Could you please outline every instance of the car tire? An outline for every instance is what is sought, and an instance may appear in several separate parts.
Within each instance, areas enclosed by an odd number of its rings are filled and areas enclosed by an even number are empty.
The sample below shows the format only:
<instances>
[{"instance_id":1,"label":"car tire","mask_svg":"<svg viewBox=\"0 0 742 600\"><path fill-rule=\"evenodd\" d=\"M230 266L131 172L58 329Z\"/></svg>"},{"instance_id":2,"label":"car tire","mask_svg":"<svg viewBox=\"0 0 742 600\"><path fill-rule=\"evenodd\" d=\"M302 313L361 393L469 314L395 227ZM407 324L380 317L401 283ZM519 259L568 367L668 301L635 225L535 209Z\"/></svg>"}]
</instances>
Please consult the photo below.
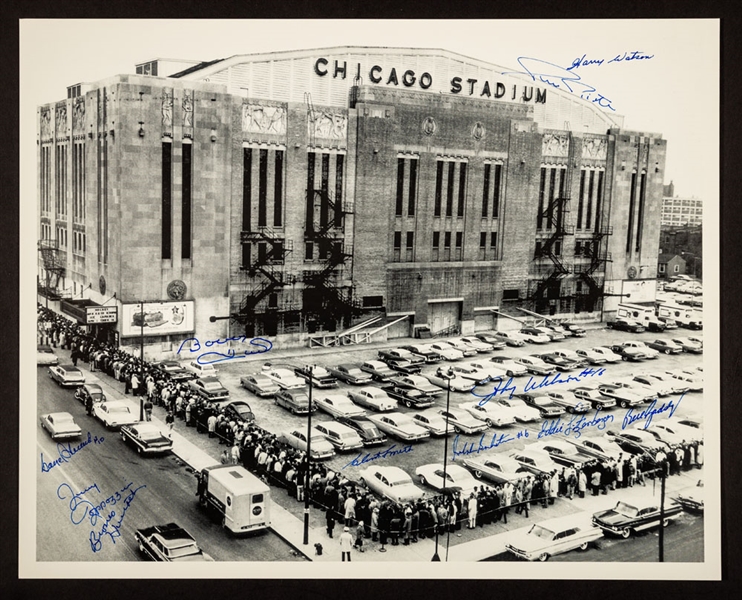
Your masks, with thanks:
<instances>
[{"instance_id":1,"label":"car tire","mask_svg":"<svg viewBox=\"0 0 742 600\"><path fill-rule=\"evenodd\" d=\"M408 400L404 402L404 405L408 408L412 408L412 402Z\"/></svg>"},{"instance_id":2,"label":"car tire","mask_svg":"<svg viewBox=\"0 0 742 600\"><path fill-rule=\"evenodd\" d=\"M628 361L629 360L628 356L622 356L622 360L624 361Z\"/></svg>"},{"instance_id":3,"label":"car tire","mask_svg":"<svg viewBox=\"0 0 742 600\"><path fill-rule=\"evenodd\" d=\"M420 478L421 483L426 486L427 482L426 478L422 475L421 474Z\"/></svg>"},{"instance_id":4,"label":"car tire","mask_svg":"<svg viewBox=\"0 0 742 600\"><path fill-rule=\"evenodd\" d=\"M462 429L461 431L460 427L454 425L453 428L455 433L460 434L462 433Z\"/></svg>"},{"instance_id":5,"label":"car tire","mask_svg":"<svg viewBox=\"0 0 742 600\"><path fill-rule=\"evenodd\" d=\"M126 438L122 430L120 433L122 441L125 442L126 442Z\"/></svg>"},{"instance_id":6,"label":"car tire","mask_svg":"<svg viewBox=\"0 0 742 600\"><path fill-rule=\"evenodd\" d=\"M514 375L512 371L508 370L506 373L508 377L513 377Z\"/></svg>"},{"instance_id":7,"label":"car tire","mask_svg":"<svg viewBox=\"0 0 742 600\"><path fill-rule=\"evenodd\" d=\"M140 456L141 455L143 451L142 450L141 446L137 446L137 452Z\"/></svg>"},{"instance_id":8,"label":"car tire","mask_svg":"<svg viewBox=\"0 0 742 600\"><path fill-rule=\"evenodd\" d=\"M623 528L620 532L621 537L625 539L629 538L631 534L631 529L627 527Z\"/></svg>"},{"instance_id":9,"label":"car tire","mask_svg":"<svg viewBox=\"0 0 742 600\"><path fill-rule=\"evenodd\" d=\"M576 411L574 407L567 407L567 412L571 414L575 414Z\"/></svg>"},{"instance_id":10,"label":"car tire","mask_svg":"<svg viewBox=\"0 0 742 600\"><path fill-rule=\"evenodd\" d=\"M494 427L494 422L490 419L489 418L485 420L485 421L488 427Z\"/></svg>"},{"instance_id":11,"label":"car tire","mask_svg":"<svg viewBox=\"0 0 742 600\"><path fill-rule=\"evenodd\" d=\"M671 354L671 350L670 349L667 349L663 352L667 355L670 355Z\"/></svg>"},{"instance_id":12,"label":"car tire","mask_svg":"<svg viewBox=\"0 0 742 600\"><path fill-rule=\"evenodd\" d=\"M548 561L549 557L550 556L546 553L542 553L538 558L539 563L540 562L544 562Z\"/></svg>"},{"instance_id":13,"label":"car tire","mask_svg":"<svg viewBox=\"0 0 742 600\"><path fill-rule=\"evenodd\" d=\"M625 409L629 407L629 403L626 401L621 401L620 404L621 408L623 408Z\"/></svg>"},{"instance_id":14,"label":"car tire","mask_svg":"<svg viewBox=\"0 0 742 600\"><path fill-rule=\"evenodd\" d=\"M589 546L589 542L585 541L587 542L584 542L577 548L581 551L585 551L587 550Z\"/></svg>"},{"instance_id":15,"label":"car tire","mask_svg":"<svg viewBox=\"0 0 742 600\"><path fill-rule=\"evenodd\" d=\"M144 553L145 551L143 544L142 544L141 540L137 539L138 548L140 552Z\"/></svg>"},{"instance_id":16,"label":"car tire","mask_svg":"<svg viewBox=\"0 0 742 600\"><path fill-rule=\"evenodd\" d=\"M476 479L482 479L483 475L482 471L478 470L475 470L473 473Z\"/></svg>"},{"instance_id":17,"label":"car tire","mask_svg":"<svg viewBox=\"0 0 742 600\"><path fill-rule=\"evenodd\" d=\"M666 518L664 518L661 525L662 525L663 528L666 528L670 523L670 519Z\"/></svg>"}]
</instances>

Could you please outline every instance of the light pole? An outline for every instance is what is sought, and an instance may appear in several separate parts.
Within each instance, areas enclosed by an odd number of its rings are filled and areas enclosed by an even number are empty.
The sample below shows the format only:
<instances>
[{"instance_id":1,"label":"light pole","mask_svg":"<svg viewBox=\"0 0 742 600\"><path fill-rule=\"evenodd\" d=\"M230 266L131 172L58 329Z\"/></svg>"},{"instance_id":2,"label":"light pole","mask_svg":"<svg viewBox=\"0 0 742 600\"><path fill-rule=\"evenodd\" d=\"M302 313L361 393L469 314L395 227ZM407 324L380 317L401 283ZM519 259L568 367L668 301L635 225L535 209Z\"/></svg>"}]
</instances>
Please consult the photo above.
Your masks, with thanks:
<instances>
[{"instance_id":1,"label":"light pole","mask_svg":"<svg viewBox=\"0 0 742 600\"><path fill-rule=\"evenodd\" d=\"M143 301L140 301L140 381L137 390L140 394L140 413L139 418L140 422L144 420L143 395L141 393L141 387L144 383L144 318Z\"/></svg>"},{"instance_id":2,"label":"light pole","mask_svg":"<svg viewBox=\"0 0 742 600\"><path fill-rule=\"evenodd\" d=\"M447 457L448 439L449 427L448 416L450 405L451 380L455 374L450 366L446 373L441 367L437 371L437 375L447 381L446 412L445 424L444 443L443 481L442 493L445 498L447 478ZM439 533L439 527L436 527L435 544L435 551L431 561L434 562L440 562L440 558L438 553Z\"/></svg>"},{"instance_id":3,"label":"light pole","mask_svg":"<svg viewBox=\"0 0 742 600\"><path fill-rule=\"evenodd\" d=\"M309 399L307 425L307 443L306 462L305 485L304 525L303 545L309 545L309 516L310 512L309 505L310 481L311 435L312 398L312 388L313 366L309 366L309 379L308 383L309 391Z\"/></svg>"}]
</instances>

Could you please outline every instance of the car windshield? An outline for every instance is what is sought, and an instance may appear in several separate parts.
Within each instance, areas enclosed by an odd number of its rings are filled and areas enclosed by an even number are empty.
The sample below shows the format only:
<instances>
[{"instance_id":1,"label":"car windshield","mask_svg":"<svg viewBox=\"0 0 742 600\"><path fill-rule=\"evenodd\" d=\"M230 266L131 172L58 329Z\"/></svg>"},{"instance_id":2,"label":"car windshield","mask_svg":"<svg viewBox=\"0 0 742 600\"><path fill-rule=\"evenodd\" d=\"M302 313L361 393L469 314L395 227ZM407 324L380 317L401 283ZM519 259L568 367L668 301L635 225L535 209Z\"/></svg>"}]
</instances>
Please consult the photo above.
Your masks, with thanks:
<instances>
[{"instance_id":1,"label":"car windshield","mask_svg":"<svg viewBox=\"0 0 742 600\"><path fill-rule=\"evenodd\" d=\"M195 543L181 546L174 548L168 548L168 555L172 558L177 558L197 553L199 552L197 545Z\"/></svg>"},{"instance_id":2,"label":"car windshield","mask_svg":"<svg viewBox=\"0 0 742 600\"><path fill-rule=\"evenodd\" d=\"M553 540L554 532L547 529L539 525L533 525L529 532L530 535L533 535L546 540Z\"/></svg>"},{"instance_id":3,"label":"car windshield","mask_svg":"<svg viewBox=\"0 0 742 600\"><path fill-rule=\"evenodd\" d=\"M543 397L537 397L532 401L536 404L540 406L546 406L550 404L551 404L551 402L549 398Z\"/></svg>"},{"instance_id":4,"label":"car windshield","mask_svg":"<svg viewBox=\"0 0 742 600\"><path fill-rule=\"evenodd\" d=\"M125 406L111 406L107 409L109 413L120 413L125 414L130 412L129 408Z\"/></svg>"},{"instance_id":5,"label":"car windshield","mask_svg":"<svg viewBox=\"0 0 742 600\"><path fill-rule=\"evenodd\" d=\"M363 376L363 374L359 368L349 368L346 372L350 375L359 376Z\"/></svg>"},{"instance_id":6,"label":"car windshield","mask_svg":"<svg viewBox=\"0 0 742 600\"><path fill-rule=\"evenodd\" d=\"M246 405L233 405L233 407L238 414L242 416L252 414L252 412L248 406Z\"/></svg>"},{"instance_id":7,"label":"car windshield","mask_svg":"<svg viewBox=\"0 0 742 600\"><path fill-rule=\"evenodd\" d=\"M340 434L340 438L344 440L353 439L357 437L357 434L354 432L345 432Z\"/></svg>"},{"instance_id":8,"label":"car windshield","mask_svg":"<svg viewBox=\"0 0 742 600\"><path fill-rule=\"evenodd\" d=\"M638 512L637 508L623 502L618 502L614 510L617 512L626 516L633 517L637 516Z\"/></svg>"},{"instance_id":9,"label":"car windshield","mask_svg":"<svg viewBox=\"0 0 742 600\"><path fill-rule=\"evenodd\" d=\"M221 383L217 382L205 382L203 385L204 389L209 390L218 390L222 389Z\"/></svg>"},{"instance_id":10,"label":"car windshield","mask_svg":"<svg viewBox=\"0 0 742 600\"><path fill-rule=\"evenodd\" d=\"M143 430L139 430L139 435L141 439L149 441L158 439L163 437L160 431L153 429L145 429Z\"/></svg>"}]
</instances>

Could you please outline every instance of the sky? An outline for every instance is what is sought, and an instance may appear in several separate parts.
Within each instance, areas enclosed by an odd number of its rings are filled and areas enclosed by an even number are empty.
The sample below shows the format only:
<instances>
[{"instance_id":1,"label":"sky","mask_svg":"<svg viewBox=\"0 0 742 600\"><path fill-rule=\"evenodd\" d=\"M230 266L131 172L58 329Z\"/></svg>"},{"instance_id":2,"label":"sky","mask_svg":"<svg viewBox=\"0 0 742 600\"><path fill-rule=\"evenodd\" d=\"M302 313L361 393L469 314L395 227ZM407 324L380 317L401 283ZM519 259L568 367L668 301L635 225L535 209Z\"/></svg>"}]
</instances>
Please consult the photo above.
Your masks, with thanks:
<instances>
[{"instance_id":1,"label":"sky","mask_svg":"<svg viewBox=\"0 0 742 600\"><path fill-rule=\"evenodd\" d=\"M624 115L624 129L662 134L668 141L665 183L674 182L676 195L697 197L716 205L718 195L719 27L718 20L691 20L509 21L487 20L406 21L378 20L365 21L267 20L196 21L137 20L21 20L21 93L22 161L35 161L35 112L38 105L66 98L66 86L81 82L92 82L117 74L134 73L134 65L155 58L210 60L242 54L350 45L440 48L516 70L519 57L531 57L569 68L577 58L595 62L578 67L579 76L611 100L617 114ZM612 58L636 51L649 59L607 62Z\"/></svg>"}]
</instances>

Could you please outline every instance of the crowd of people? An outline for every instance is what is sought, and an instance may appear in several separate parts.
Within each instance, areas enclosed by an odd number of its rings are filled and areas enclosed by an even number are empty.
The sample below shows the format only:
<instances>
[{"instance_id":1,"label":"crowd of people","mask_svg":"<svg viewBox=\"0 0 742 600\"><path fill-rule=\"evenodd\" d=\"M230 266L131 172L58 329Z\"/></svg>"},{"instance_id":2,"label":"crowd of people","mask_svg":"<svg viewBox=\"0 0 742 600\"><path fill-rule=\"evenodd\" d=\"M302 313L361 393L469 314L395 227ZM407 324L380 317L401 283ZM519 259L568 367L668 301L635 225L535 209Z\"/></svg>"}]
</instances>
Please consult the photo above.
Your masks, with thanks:
<instances>
[{"instance_id":1,"label":"crowd of people","mask_svg":"<svg viewBox=\"0 0 742 600\"><path fill-rule=\"evenodd\" d=\"M38 305L39 342L70 350L72 363L89 362L91 371L100 371L124 384L125 393L143 397L144 417L150 421L155 405L167 412L165 420L171 430L176 419L226 446L221 455L221 463L240 464L270 484L284 489L299 502L304 502L306 493L313 506L325 513L327 535L332 539L337 522L352 535L355 549L364 551L364 540L393 545L407 545L440 534L507 522L511 512L526 517L535 505L546 509L562 496L569 499L608 493L612 490L646 484L646 479L660 475L671 476L703 464L703 442L694 441L652 454L626 454L618 459L590 460L578 466L566 466L548 473L530 474L513 483L483 484L467 494L453 488L444 494L426 494L419 500L402 504L377 498L364 486L316 461L311 462L307 488L307 462L305 453L287 445L249 419L238 419L191 391L186 381L172 381L154 366L110 344L93 339L77 323Z\"/></svg>"}]
</instances>

